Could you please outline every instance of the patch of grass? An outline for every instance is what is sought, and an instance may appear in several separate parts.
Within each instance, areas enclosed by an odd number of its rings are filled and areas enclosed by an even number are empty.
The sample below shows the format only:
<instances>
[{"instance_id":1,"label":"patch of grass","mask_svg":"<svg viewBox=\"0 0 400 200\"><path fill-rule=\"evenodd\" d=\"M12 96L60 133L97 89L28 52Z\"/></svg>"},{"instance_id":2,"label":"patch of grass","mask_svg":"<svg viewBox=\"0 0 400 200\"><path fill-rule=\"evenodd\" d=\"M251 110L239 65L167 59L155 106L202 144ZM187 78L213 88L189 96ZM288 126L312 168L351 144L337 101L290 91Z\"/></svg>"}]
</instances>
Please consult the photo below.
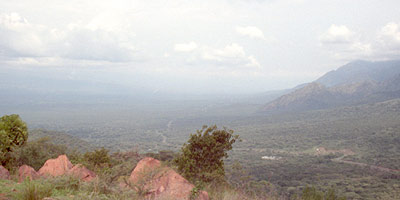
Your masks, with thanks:
<instances>
[{"instance_id":1,"label":"patch of grass","mask_svg":"<svg viewBox=\"0 0 400 200\"><path fill-rule=\"evenodd\" d=\"M43 198L52 196L52 194L54 187L51 183L43 181L34 181L26 180L21 184L19 189L13 194L13 199L22 200L42 200Z\"/></svg>"}]
</instances>

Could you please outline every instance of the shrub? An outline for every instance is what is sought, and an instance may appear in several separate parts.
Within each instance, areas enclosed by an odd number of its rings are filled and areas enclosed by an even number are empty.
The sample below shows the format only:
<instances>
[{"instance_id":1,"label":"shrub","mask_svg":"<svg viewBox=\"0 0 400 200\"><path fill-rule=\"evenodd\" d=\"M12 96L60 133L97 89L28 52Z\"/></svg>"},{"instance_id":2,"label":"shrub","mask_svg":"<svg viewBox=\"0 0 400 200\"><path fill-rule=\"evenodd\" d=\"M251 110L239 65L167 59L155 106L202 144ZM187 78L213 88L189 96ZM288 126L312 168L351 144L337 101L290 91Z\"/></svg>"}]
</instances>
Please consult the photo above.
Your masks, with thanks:
<instances>
[{"instance_id":1,"label":"shrub","mask_svg":"<svg viewBox=\"0 0 400 200\"><path fill-rule=\"evenodd\" d=\"M76 191L80 189L80 187L81 183L79 179L72 176L60 176L53 178L45 180L47 181L53 185L54 189L59 190L69 190Z\"/></svg>"},{"instance_id":2,"label":"shrub","mask_svg":"<svg viewBox=\"0 0 400 200\"><path fill-rule=\"evenodd\" d=\"M337 196L334 189L330 189L325 193L316 189L315 187L306 187L303 191L301 197L302 200L344 200L347 198Z\"/></svg>"},{"instance_id":3,"label":"shrub","mask_svg":"<svg viewBox=\"0 0 400 200\"><path fill-rule=\"evenodd\" d=\"M109 150L106 149L102 147L101 149L98 149L94 151L85 153L84 156L85 161L87 161L88 167L89 168L93 169L107 167L111 167L111 159L109 155Z\"/></svg>"},{"instance_id":4,"label":"shrub","mask_svg":"<svg viewBox=\"0 0 400 200\"><path fill-rule=\"evenodd\" d=\"M216 125L209 127L205 126L195 134L191 134L190 139L183 145L181 154L175 159L178 169L182 174L186 178L193 182L198 182L198 181L207 183L224 181L225 178L224 163L223 159L228 157L227 151L231 150L234 143L235 143L239 136L233 134L233 130L223 129L218 129Z\"/></svg>"},{"instance_id":5,"label":"shrub","mask_svg":"<svg viewBox=\"0 0 400 200\"><path fill-rule=\"evenodd\" d=\"M67 147L61 145L57 145L50 143L50 139L48 137L44 137L34 141L26 143L26 144L18 148L15 148L11 154L14 159L14 164L15 168L24 164L28 165L32 167L36 170L40 169L47 160L49 159L58 157L59 155L66 154Z\"/></svg>"},{"instance_id":6,"label":"shrub","mask_svg":"<svg viewBox=\"0 0 400 200\"><path fill-rule=\"evenodd\" d=\"M46 197L50 197L54 188L51 183L41 182L27 180L23 182L22 186L21 191L19 191L15 194L14 199L23 200L41 200Z\"/></svg>"},{"instance_id":7,"label":"shrub","mask_svg":"<svg viewBox=\"0 0 400 200\"><path fill-rule=\"evenodd\" d=\"M14 114L12 115L5 115L0 118L0 164L10 169L9 165L13 157L9 155L13 148L23 145L27 141L28 137L28 133L26 123L22 121L19 115Z\"/></svg>"}]
</instances>

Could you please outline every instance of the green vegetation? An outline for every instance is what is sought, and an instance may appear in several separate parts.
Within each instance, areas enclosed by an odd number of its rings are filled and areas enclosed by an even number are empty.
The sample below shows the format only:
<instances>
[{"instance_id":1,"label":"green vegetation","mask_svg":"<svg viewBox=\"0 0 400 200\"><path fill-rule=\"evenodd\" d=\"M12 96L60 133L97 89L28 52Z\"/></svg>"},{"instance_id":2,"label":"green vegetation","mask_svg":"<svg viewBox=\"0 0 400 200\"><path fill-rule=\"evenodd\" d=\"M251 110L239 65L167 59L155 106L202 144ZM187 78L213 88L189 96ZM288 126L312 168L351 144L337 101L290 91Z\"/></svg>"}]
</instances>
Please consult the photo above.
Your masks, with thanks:
<instances>
[{"instance_id":1,"label":"green vegetation","mask_svg":"<svg viewBox=\"0 0 400 200\"><path fill-rule=\"evenodd\" d=\"M41 107L40 111L34 111L24 108L22 115L32 129L45 128L59 131L41 131L49 134L56 133L50 143L64 144L73 149L75 143L80 145L77 152L67 150L68 156L72 162L86 165L82 155L87 151L92 152L97 148L80 151L88 144L95 144L110 150L111 165L103 169L107 182L116 183L120 176L128 176L141 156L152 156L166 161L171 164L174 156L190 137L189 133L205 124L216 124L234 129L243 142L233 144L232 150L228 152L229 157L224 159L224 164L226 179L234 191L239 188L235 196L272 193L287 198L301 197L303 190L309 186L315 186L316 190L326 193L332 188L341 196L351 199L400 199L400 173L388 172L369 167L371 165L400 170L400 127L399 122L400 98L379 103L308 112L273 115L253 114L261 106L254 104L237 104L218 102L168 102L168 104L152 104L111 106L103 105L97 107L93 105L77 108L53 109ZM205 188L210 192L215 191L214 196L225 193L228 189ZM316 154L317 147L323 147L331 152L324 154ZM367 164L365 166L338 162L338 158L343 161L350 161ZM27 145L37 139L33 131L29 132L29 139ZM351 150L354 154L343 154L342 150ZM277 158L275 159L262 159L263 155ZM240 167L234 165L240 162Z\"/></svg>"},{"instance_id":2,"label":"green vegetation","mask_svg":"<svg viewBox=\"0 0 400 200\"><path fill-rule=\"evenodd\" d=\"M188 142L183 145L181 154L175 159L179 171L184 177L193 182L201 181L205 183L214 182L220 182L224 180L225 176L224 162L223 159L228 157L227 152L232 149L232 145L235 143L239 136L233 134L233 130L222 129L218 129L216 125L211 127L203 126L202 130L198 130L196 134L192 134Z\"/></svg>"},{"instance_id":3,"label":"green vegetation","mask_svg":"<svg viewBox=\"0 0 400 200\"><path fill-rule=\"evenodd\" d=\"M42 182L41 184L37 184L31 181L24 181L20 191L15 194L14 198L20 200L41 200L46 197L50 197L54 188L50 182Z\"/></svg>"},{"instance_id":4,"label":"green vegetation","mask_svg":"<svg viewBox=\"0 0 400 200\"><path fill-rule=\"evenodd\" d=\"M48 142L53 144L66 146L69 150L73 151L77 151L81 153L86 153L84 152L92 151L96 149L96 146L90 143L75 136L70 135L64 132L56 131L52 130L38 129L30 129L29 131L29 135L28 142L38 140L42 138L49 138Z\"/></svg>"},{"instance_id":5,"label":"green vegetation","mask_svg":"<svg viewBox=\"0 0 400 200\"><path fill-rule=\"evenodd\" d=\"M67 154L67 147L50 143L50 139L48 137L44 137L37 140L28 142L24 145L18 148L15 148L11 155L13 159L13 163L9 163L15 168L16 168L24 164L28 165L32 167L36 170L39 170L48 159L55 158L63 154Z\"/></svg>"},{"instance_id":6,"label":"green vegetation","mask_svg":"<svg viewBox=\"0 0 400 200\"><path fill-rule=\"evenodd\" d=\"M58 200L78 200L85 199L108 200L132 200L130 199L144 200L144 191L136 191L130 188L122 188L117 185L111 185L103 184L100 179L88 183L79 181L67 176L63 176L63 177L49 178L45 180L41 179L31 181L27 180L20 184L14 181L0 180L0 199L31 200L41 200L45 197L50 197ZM264 196L263 198L247 196L239 191L226 187L215 187L213 188L206 188L209 193L212 200L274 200L279 198L275 197Z\"/></svg>"},{"instance_id":7,"label":"green vegetation","mask_svg":"<svg viewBox=\"0 0 400 200\"><path fill-rule=\"evenodd\" d=\"M306 187L303 191L300 199L303 200L343 200L347 199L343 197L338 197L334 190L332 189L330 189L326 192L325 193L317 190L315 187Z\"/></svg>"},{"instance_id":8,"label":"green vegetation","mask_svg":"<svg viewBox=\"0 0 400 200\"><path fill-rule=\"evenodd\" d=\"M141 155L136 152L117 152L110 154L108 150L103 148L82 154L76 151L68 156L82 163L89 168L96 172L97 178L91 182L83 182L73 177L67 176L34 180L27 179L21 184L16 183L17 176L15 170L12 174L12 180L0 180L0 198L23 199L42 199L45 197L50 197L58 199L146 199L147 190L142 186L154 177L153 176L159 172L152 172L152 174L147 174L147 178L143 179L142 184L132 185L127 181L127 179L138 161L149 154ZM28 162L33 164L42 163L44 158L49 156L46 148L58 149L67 152L71 152L64 146L58 146L48 142L48 138L43 138L36 141L29 142L18 149L14 152L17 156L19 162ZM232 200L253 199L274 199L276 196L249 195L226 183L221 185L204 184L202 188L195 187L192 192L192 198L196 197L199 193L201 189L205 189L209 192L211 199L228 199ZM162 151L158 153L151 153L152 156L166 160L163 164L174 164L175 153L168 151ZM232 135L232 131L229 131L225 137L229 138L228 135L238 138ZM219 130L215 127L209 130L224 131L227 129ZM126 184L128 187L121 187L120 184ZM30 158L26 155L39 156ZM232 139L228 140L233 144ZM34 162L35 158L39 161Z\"/></svg>"},{"instance_id":9,"label":"green vegetation","mask_svg":"<svg viewBox=\"0 0 400 200\"><path fill-rule=\"evenodd\" d=\"M141 199L139 195L132 190L128 189L120 188L117 186L112 186L102 183L100 179L94 181L89 183L80 181L71 177L65 176L60 177L34 180L33 181L27 180L21 184L11 181L0 180L0 198L22 200L41 200L45 197L50 197L55 199L66 200L94 199L109 200L118 200Z\"/></svg>"},{"instance_id":10,"label":"green vegetation","mask_svg":"<svg viewBox=\"0 0 400 200\"><path fill-rule=\"evenodd\" d=\"M106 148L102 148L100 149L95 150L92 152L87 152L83 155L83 159L88 162L89 168L99 168L110 167L111 163L111 159L109 156L109 150L105 149Z\"/></svg>"},{"instance_id":11,"label":"green vegetation","mask_svg":"<svg viewBox=\"0 0 400 200\"><path fill-rule=\"evenodd\" d=\"M0 118L0 164L7 167L10 162L12 158L10 155L14 147L22 146L27 141L28 137L28 133L26 123L22 121L19 115L12 114L14 115L5 115Z\"/></svg>"}]
</instances>

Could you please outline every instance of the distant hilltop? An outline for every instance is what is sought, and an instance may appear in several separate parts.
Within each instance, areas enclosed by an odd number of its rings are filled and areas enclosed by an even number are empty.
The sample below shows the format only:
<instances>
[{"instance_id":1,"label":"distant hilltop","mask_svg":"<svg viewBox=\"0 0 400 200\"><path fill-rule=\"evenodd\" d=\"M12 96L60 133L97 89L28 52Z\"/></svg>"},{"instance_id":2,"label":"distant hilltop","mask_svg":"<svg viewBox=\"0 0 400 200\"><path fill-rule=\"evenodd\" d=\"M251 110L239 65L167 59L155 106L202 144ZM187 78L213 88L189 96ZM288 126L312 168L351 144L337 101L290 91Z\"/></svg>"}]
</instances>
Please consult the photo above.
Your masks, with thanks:
<instances>
[{"instance_id":1,"label":"distant hilltop","mask_svg":"<svg viewBox=\"0 0 400 200\"><path fill-rule=\"evenodd\" d=\"M394 61L382 61L378 62L358 61L351 62L343 66L336 70L330 71L315 81L307 84L303 84L287 94L283 95L276 99L266 104L262 109L263 112L272 112L270 113L301 111L330 108L342 106L357 105L368 103L374 103L388 100L400 97L400 60Z\"/></svg>"}]
</instances>

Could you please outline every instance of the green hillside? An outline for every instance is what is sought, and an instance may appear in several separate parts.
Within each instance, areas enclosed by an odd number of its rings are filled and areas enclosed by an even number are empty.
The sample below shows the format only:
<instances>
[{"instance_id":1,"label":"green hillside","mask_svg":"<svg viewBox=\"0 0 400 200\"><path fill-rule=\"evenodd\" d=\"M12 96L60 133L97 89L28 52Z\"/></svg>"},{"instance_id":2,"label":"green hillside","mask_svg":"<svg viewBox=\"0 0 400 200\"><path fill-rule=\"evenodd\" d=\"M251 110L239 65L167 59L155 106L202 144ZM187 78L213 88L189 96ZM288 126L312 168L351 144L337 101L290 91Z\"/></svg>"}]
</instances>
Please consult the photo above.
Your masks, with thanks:
<instances>
[{"instance_id":1,"label":"green hillside","mask_svg":"<svg viewBox=\"0 0 400 200\"><path fill-rule=\"evenodd\" d=\"M96 147L92 144L88 142L78 138L74 136L72 136L63 132L46 130L42 129L34 129L29 131L29 136L28 141L34 141L39 139L45 137L49 138L49 142L52 143L59 145L63 145L67 147L72 150L75 149L79 151L80 152L85 152L94 150Z\"/></svg>"}]
</instances>

